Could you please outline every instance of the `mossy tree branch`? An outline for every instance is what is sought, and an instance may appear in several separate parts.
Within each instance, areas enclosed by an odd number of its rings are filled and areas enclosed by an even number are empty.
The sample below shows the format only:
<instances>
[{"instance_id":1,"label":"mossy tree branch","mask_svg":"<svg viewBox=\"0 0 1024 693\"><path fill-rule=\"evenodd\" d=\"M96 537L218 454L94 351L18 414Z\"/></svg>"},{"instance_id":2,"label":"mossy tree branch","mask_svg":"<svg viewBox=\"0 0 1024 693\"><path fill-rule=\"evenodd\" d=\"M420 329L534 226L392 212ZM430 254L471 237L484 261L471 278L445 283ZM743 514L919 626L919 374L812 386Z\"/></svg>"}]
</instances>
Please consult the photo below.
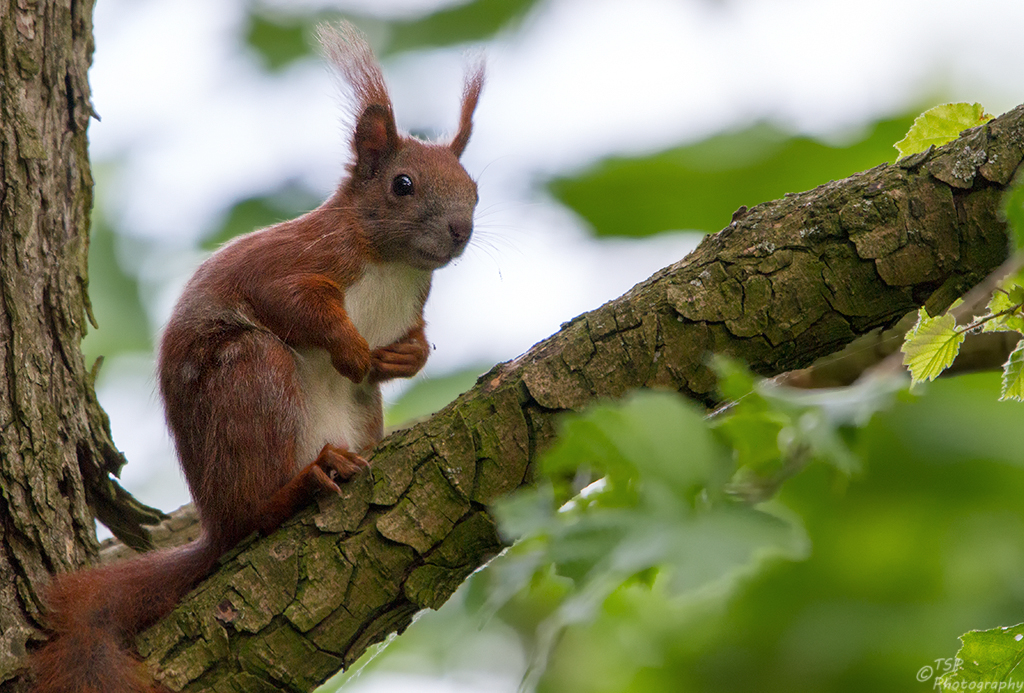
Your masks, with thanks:
<instances>
[{"instance_id":1,"label":"mossy tree branch","mask_svg":"<svg viewBox=\"0 0 1024 693\"><path fill-rule=\"evenodd\" d=\"M488 505L531 480L531 466L553 438L558 414L641 387L673 389L709 406L714 400L714 378L705 361L708 352L725 353L744 360L766 377L804 366L873 330L888 327L919 305L940 311L1005 260L1008 242L998 211L1004 190L1020 165L1024 148L1024 106L940 148L753 208L704 241L691 255L649 278L620 298L575 319L517 360L496 366L455 402L425 422L390 436L375 450L372 473L347 484L342 498L325 498L268 538L256 539L227 558L221 569L162 622L138 638L139 650L169 689L192 691L308 691L393 632L401 632L419 609L439 607L466 577L503 547Z\"/></svg>"}]
</instances>

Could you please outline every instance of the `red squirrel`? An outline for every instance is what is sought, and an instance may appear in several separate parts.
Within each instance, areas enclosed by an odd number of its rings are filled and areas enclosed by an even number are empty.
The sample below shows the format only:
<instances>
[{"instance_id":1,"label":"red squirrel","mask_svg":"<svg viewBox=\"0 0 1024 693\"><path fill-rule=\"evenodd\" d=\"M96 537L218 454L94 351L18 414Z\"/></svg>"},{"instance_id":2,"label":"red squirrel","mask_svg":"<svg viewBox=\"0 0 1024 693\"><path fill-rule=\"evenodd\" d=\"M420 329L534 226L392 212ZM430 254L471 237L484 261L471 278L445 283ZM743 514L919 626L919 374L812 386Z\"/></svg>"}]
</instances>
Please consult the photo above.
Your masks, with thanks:
<instances>
[{"instance_id":1,"label":"red squirrel","mask_svg":"<svg viewBox=\"0 0 1024 693\"><path fill-rule=\"evenodd\" d=\"M424 366L430 349L424 334L423 309L433 272L463 252L472 232L478 189L459 161L472 131L472 118L483 82L483 66L470 71L465 83L457 132L450 143L429 143L398 133L382 72L367 43L352 26L344 24L337 28L321 28L319 38L327 56L351 86L354 97L353 160L337 191L323 205L305 215L235 239L212 255L189 281L162 336L158 365L160 390L178 455L202 524L202 536L185 546L147 553L131 560L56 577L46 592L50 640L31 656L36 693L145 693L160 691L130 649L134 636L164 616L211 569L222 554L255 530L271 531L321 490L340 491L338 486L368 465L363 455L382 438L381 381L414 375Z\"/></svg>"}]
</instances>

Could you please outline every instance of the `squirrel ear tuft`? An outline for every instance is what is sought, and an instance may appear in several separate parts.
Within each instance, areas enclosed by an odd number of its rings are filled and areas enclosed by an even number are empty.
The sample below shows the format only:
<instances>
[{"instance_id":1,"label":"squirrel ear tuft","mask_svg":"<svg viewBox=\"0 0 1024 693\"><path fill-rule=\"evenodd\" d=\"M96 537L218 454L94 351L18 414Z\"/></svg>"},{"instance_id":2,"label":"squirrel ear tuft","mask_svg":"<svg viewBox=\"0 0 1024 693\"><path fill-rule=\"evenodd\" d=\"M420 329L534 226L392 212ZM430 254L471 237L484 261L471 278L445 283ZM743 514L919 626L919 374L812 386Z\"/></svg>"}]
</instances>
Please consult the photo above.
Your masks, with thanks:
<instances>
[{"instance_id":1,"label":"squirrel ear tuft","mask_svg":"<svg viewBox=\"0 0 1024 693\"><path fill-rule=\"evenodd\" d=\"M460 157L468 143L473 127L472 119L484 81L484 62L481 58L475 66L471 68L467 74L462 99L459 128L449 146L456 157Z\"/></svg>"},{"instance_id":2,"label":"squirrel ear tuft","mask_svg":"<svg viewBox=\"0 0 1024 693\"><path fill-rule=\"evenodd\" d=\"M364 109L358 120L353 137L353 146L355 151L354 176L366 180L374 178L385 164L397 151L399 142L396 125L390 108L380 104L371 104Z\"/></svg>"},{"instance_id":3,"label":"squirrel ear tuft","mask_svg":"<svg viewBox=\"0 0 1024 693\"><path fill-rule=\"evenodd\" d=\"M352 167L355 176L364 180L375 177L385 161L397 151L399 143L392 107L380 66L364 36L351 23L343 22L336 25L323 24L318 27L317 36L323 52L347 84L352 98L351 116L355 123L352 143L357 159Z\"/></svg>"}]
</instances>

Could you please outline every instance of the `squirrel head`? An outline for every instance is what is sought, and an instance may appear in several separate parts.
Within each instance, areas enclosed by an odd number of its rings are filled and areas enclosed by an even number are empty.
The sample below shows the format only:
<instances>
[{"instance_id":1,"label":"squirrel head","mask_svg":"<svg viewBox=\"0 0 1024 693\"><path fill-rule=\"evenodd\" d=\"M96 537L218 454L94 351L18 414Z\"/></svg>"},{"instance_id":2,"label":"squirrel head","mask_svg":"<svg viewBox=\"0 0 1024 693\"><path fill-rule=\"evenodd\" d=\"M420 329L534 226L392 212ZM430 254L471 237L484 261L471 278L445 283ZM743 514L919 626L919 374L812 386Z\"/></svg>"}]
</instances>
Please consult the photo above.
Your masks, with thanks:
<instances>
[{"instance_id":1,"label":"squirrel head","mask_svg":"<svg viewBox=\"0 0 1024 693\"><path fill-rule=\"evenodd\" d=\"M401 262L420 269L432 270L443 266L462 253L472 234L474 212L478 197L476 184L458 161L472 132L472 118L483 83L483 63L479 64L468 73L463 94L458 131L449 143L426 142L398 132L381 69L366 41L352 25L344 23L337 27L320 26L318 36L327 56L349 83L354 96L353 160L349 167L349 175L341 189L344 206L353 213L377 259L387 262Z\"/></svg>"}]
</instances>

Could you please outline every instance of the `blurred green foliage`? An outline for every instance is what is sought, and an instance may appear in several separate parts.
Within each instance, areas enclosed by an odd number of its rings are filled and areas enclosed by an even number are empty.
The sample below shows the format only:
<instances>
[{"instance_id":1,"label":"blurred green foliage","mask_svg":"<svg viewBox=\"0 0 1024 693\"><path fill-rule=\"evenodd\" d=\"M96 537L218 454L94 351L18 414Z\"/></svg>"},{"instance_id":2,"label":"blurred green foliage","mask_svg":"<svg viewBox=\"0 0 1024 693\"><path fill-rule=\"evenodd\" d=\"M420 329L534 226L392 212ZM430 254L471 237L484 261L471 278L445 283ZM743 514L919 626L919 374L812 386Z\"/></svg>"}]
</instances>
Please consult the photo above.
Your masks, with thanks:
<instances>
[{"instance_id":1,"label":"blurred green foliage","mask_svg":"<svg viewBox=\"0 0 1024 693\"><path fill-rule=\"evenodd\" d=\"M1019 181L1019 183L1012 188L1006 199L1004 208L1007 219L1013 232L1012 236L1015 246L1018 251L1024 251L1024 181Z\"/></svg>"},{"instance_id":2,"label":"blurred green foliage","mask_svg":"<svg viewBox=\"0 0 1024 693\"><path fill-rule=\"evenodd\" d=\"M365 16L343 15L365 30L378 54L382 56L409 51L483 41L518 25L539 0L473 0L420 17L387 21ZM278 10L270 11L256 4L250 8L244 41L259 57L269 71L279 71L297 60L312 56L315 44L312 38L315 27L319 22L340 20L343 14L328 12L290 14Z\"/></svg>"},{"instance_id":3,"label":"blurred green foliage","mask_svg":"<svg viewBox=\"0 0 1024 693\"><path fill-rule=\"evenodd\" d=\"M895 158L893 144L905 134L914 117L910 116L877 122L866 137L848 146L834 146L803 136L796 136L770 124L760 124L735 132L728 132L641 158L609 158L578 174L549 181L549 187L555 197L578 213L601 236L646 236L666 230L698 230L714 232L728 225L735 210L816 187L833 179L840 179Z\"/></svg>"},{"instance_id":4,"label":"blurred green foliage","mask_svg":"<svg viewBox=\"0 0 1024 693\"><path fill-rule=\"evenodd\" d=\"M744 416L771 415L785 427L804 427L808 412L823 411L816 425L833 430L862 468L851 476L822 448L782 476L774 501L754 504L805 536L805 549L740 525L708 542L686 545L693 519L719 502L734 507L737 499L671 492L681 486L648 469L643 459L677 434L708 441L699 421L678 421L681 404L666 399L601 407L570 425L554 456L569 454L600 469L620 469L624 458L639 463L619 480L615 499L552 513L553 492L520 498L507 513L511 527L528 530L526 540L476 576L439 612L425 614L367 670L432 671L489 666L464 654L481 639L504 643L503 662L513 661L538 691L641 693L737 690L835 691L932 690L940 670L935 661L954 657L961 632L1017 623L1024 608L1024 454L1018 441L1024 422L1024 405L997 402L998 375L984 374L935 381L915 397L882 384L860 399L861 411L855 416L839 391L808 405L781 395L747 395ZM720 441L654 453L680 457L682 468L693 470L702 449L721 464L721 446L733 449L732 464L740 467L736 434L715 421ZM632 563L635 573L625 578L615 555L650 557L650 537L671 535L681 550L657 556L655 568ZM679 500L692 509L672 517L625 498L631 491ZM619 531L623 506L654 523L647 539ZM712 579L680 591L672 577L688 564ZM776 455L807 449L784 434L771 443ZM713 575L728 555L743 557L741 570ZM734 540L764 546L765 552L733 552ZM593 581L605 583L599 599L581 600ZM574 541L544 538L558 522ZM743 480L737 491L749 489L749 479L736 468L729 483Z\"/></svg>"},{"instance_id":5,"label":"blurred green foliage","mask_svg":"<svg viewBox=\"0 0 1024 693\"><path fill-rule=\"evenodd\" d=\"M489 370L490 365L464 369L442 376L423 377L416 380L401 395L395 402L389 403L385 411L385 427L391 427L408 423L417 419L428 416L441 409L461 394L471 388L481 374Z\"/></svg>"},{"instance_id":6,"label":"blurred green foliage","mask_svg":"<svg viewBox=\"0 0 1024 693\"><path fill-rule=\"evenodd\" d=\"M539 0L474 0L414 21L393 22L390 26L390 38L385 51L391 53L477 41L490 38L501 30L507 30L519 23Z\"/></svg>"},{"instance_id":7,"label":"blurred green foliage","mask_svg":"<svg viewBox=\"0 0 1024 693\"><path fill-rule=\"evenodd\" d=\"M124 352L150 352L153 346L149 322L140 298L138 281L133 275L123 269L117 257L117 237L113 229L100 211L94 209L91 222L89 257L89 284L88 288L93 314L99 327L94 329L91 325L81 345L87 365L91 365L99 356L111 357Z\"/></svg>"},{"instance_id":8,"label":"blurred green foliage","mask_svg":"<svg viewBox=\"0 0 1024 693\"><path fill-rule=\"evenodd\" d=\"M266 194L243 199L234 203L213 234L204 239L203 247L212 250L235 237L286 220L294 218L317 207L321 201L309 191L294 185L288 185L280 189Z\"/></svg>"},{"instance_id":9,"label":"blurred green foliage","mask_svg":"<svg viewBox=\"0 0 1024 693\"><path fill-rule=\"evenodd\" d=\"M291 16L255 11L251 11L248 16L248 24L244 38L246 43L261 59L265 67L271 71L278 71L296 61L311 55L312 43L310 39L312 26L316 24L316 18L307 16Z\"/></svg>"}]
</instances>

